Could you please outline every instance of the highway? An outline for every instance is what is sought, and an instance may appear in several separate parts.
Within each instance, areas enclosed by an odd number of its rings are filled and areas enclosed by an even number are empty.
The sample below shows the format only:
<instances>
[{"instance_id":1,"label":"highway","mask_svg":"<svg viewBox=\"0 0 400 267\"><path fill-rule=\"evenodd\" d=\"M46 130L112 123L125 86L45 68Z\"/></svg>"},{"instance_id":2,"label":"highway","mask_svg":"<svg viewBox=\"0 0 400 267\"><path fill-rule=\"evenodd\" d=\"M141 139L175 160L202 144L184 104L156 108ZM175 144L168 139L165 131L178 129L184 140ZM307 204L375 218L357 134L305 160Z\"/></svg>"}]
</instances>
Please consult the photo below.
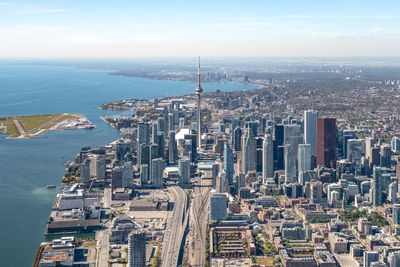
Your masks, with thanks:
<instances>
[{"instance_id":1,"label":"highway","mask_svg":"<svg viewBox=\"0 0 400 267\"><path fill-rule=\"evenodd\" d=\"M169 188L171 192L174 196L174 209L172 213L168 219L167 230L163 242L162 255L161 260L162 258L161 266L165 267L178 266L179 254L181 248L184 235L188 220L188 215L189 215L187 202L188 202L187 194L182 188L175 186Z\"/></svg>"}]
</instances>

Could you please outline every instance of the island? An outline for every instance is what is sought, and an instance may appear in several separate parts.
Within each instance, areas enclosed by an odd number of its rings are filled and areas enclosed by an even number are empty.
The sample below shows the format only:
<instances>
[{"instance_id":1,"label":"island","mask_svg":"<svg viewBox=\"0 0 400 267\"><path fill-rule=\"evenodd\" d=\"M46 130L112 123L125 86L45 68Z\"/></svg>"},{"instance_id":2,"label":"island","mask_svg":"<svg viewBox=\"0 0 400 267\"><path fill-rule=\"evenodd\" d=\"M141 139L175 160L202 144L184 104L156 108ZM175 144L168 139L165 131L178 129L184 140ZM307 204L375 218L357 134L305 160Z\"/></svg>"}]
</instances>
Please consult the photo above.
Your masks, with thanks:
<instances>
[{"instance_id":1,"label":"island","mask_svg":"<svg viewBox=\"0 0 400 267\"><path fill-rule=\"evenodd\" d=\"M75 129L92 129L96 126L85 117L79 114L71 113L58 113L56 114L29 115L27 116L16 116L0 117L0 133L5 134L9 134L8 138L30 138L38 136L48 131L58 130Z\"/></svg>"}]
</instances>

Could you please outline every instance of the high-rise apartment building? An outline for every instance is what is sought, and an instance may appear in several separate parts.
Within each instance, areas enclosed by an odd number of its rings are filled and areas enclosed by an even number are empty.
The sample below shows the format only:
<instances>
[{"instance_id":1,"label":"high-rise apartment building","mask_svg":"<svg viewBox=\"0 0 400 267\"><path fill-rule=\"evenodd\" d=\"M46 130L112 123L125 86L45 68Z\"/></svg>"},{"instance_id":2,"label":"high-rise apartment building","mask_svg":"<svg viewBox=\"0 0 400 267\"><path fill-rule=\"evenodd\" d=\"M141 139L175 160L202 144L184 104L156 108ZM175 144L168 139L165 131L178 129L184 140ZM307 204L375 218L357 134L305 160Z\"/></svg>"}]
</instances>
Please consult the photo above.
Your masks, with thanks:
<instances>
[{"instance_id":1,"label":"high-rise apartment building","mask_svg":"<svg viewBox=\"0 0 400 267\"><path fill-rule=\"evenodd\" d=\"M162 159L160 158L155 158L157 159L153 159L151 165L152 165L151 172L151 176L150 178L151 184L153 187L160 188L163 186L163 178L164 164Z\"/></svg>"},{"instance_id":2,"label":"high-rise apartment building","mask_svg":"<svg viewBox=\"0 0 400 267\"><path fill-rule=\"evenodd\" d=\"M137 129L137 143L138 147L142 144L150 144L150 125L146 123L139 123Z\"/></svg>"},{"instance_id":3,"label":"high-rise apartment building","mask_svg":"<svg viewBox=\"0 0 400 267\"><path fill-rule=\"evenodd\" d=\"M123 165L122 172L122 187L127 187L132 188L133 186L133 169L132 162L127 162Z\"/></svg>"},{"instance_id":4,"label":"high-rise apartment building","mask_svg":"<svg viewBox=\"0 0 400 267\"><path fill-rule=\"evenodd\" d=\"M128 267L142 267L146 266L146 233L142 230L134 230L129 234L128 239Z\"/></svg>"},{"instance_id":5,"label":"high-rise apartment building","mask_svg":"<svg viewBox=\"0 0 400 267\"><path fill-rule=\"evenodd\" d=\"M373 170L372 191L372 202L373 206L382 206L383 200L382 202L382 198L383 184L384 184L383 180L383 174L386 173L386 168L382 167L374 167Z\"/></svg>"},{"instance_id":6,"label":"high-rise apartment building","mask_svg":"<svg viewBox=\"0 0 400 267\"><path fill-rule=\"evenodd\" d=\"M174 131L170 131L169 135L168 152L168 158L169 164L175 164L177 161L178 152L177 151L177 146L175 138L175 133Z\"/></svg>"},{"instance_id":7,"label":"high-rise apartment building","mask_svg":"<svg viewBox=\"0 0 400 267\"><path fill-rule=\"evenodd\" d=\"M190 160L187 158L182 158L184 159L180 159L178 163L178 175L179 181L178 181L180 185L187 184L191 183L190 182Z\"/></svg>"}]
</instances>

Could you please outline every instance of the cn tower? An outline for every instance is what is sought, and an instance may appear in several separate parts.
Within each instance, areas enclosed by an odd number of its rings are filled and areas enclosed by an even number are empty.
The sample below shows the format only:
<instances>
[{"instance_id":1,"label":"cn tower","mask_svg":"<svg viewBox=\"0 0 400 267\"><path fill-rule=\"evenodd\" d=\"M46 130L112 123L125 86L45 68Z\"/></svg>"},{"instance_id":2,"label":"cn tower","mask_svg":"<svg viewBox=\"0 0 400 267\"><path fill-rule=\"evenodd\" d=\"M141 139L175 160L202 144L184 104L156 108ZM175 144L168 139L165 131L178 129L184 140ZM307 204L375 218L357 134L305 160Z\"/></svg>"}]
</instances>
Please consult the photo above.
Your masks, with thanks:
<instances>
[{"instance_id":1,"label":"cn tower","mask_svg":"<svg viewBox=\"0 0 400 267\"><path fill-rule=\"evenodd\" d=\"M200 57L198 57L198 86L195 91L195 93L197 96L197 147L199 151L201 148L201 106L201 94L203 91L200 81Z\"/></svg>"}]
</instances>

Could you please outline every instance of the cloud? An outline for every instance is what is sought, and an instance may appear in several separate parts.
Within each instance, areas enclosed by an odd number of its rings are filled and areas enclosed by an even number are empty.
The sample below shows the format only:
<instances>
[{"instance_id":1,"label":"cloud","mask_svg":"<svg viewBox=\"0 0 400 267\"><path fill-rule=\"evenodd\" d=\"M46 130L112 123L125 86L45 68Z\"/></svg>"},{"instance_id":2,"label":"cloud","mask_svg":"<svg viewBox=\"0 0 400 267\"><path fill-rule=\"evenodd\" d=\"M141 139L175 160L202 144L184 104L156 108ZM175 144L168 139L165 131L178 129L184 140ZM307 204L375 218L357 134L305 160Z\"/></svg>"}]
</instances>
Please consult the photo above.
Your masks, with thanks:
<instances>
[{"instance_id":1,"label":"cloud","mask_svg":"<svg viewBox=\"0 0 400 267\"><path fill-rule=\"evenodd\" d=\"M42 14L57 13L61 13L68 12L71 10L59 8L30 8L32 9L26 8L22 8L24 9L17 9L12 12L15 14Z\"/></svg>"},{"instance_id":2,"label":"cloud","mask_svg":"<svg viewBox=\"0 0 400 267\"><path fill-rule=\"evenodd\" d=\"M372 32L378 32L383 30L383 28L377 27L370 30Z\"/></svg>"},{"instance_id":3,"label":"cloud","mask_svg":"<svg viewBox=\"0 0 400 267\"><path fill-rule=\"evenodd\" d=\"M230 22L228 23L218 23L210 24L210 26L219 27L256 27L272 25L270 23L266 22Z\"/></svg>"},{"instance_id":4,"label":"cloud","mask_svg":"<svg viewBox=\"0 0 400 267\"><path fill-rule=\"evenodd\" d=\"M293 14L291 14L287 17L293 18L312 19L399 19L400 17L400 16L388 15L325 15L321 16L313 15Z\"/></svg>"}]
</instances>

